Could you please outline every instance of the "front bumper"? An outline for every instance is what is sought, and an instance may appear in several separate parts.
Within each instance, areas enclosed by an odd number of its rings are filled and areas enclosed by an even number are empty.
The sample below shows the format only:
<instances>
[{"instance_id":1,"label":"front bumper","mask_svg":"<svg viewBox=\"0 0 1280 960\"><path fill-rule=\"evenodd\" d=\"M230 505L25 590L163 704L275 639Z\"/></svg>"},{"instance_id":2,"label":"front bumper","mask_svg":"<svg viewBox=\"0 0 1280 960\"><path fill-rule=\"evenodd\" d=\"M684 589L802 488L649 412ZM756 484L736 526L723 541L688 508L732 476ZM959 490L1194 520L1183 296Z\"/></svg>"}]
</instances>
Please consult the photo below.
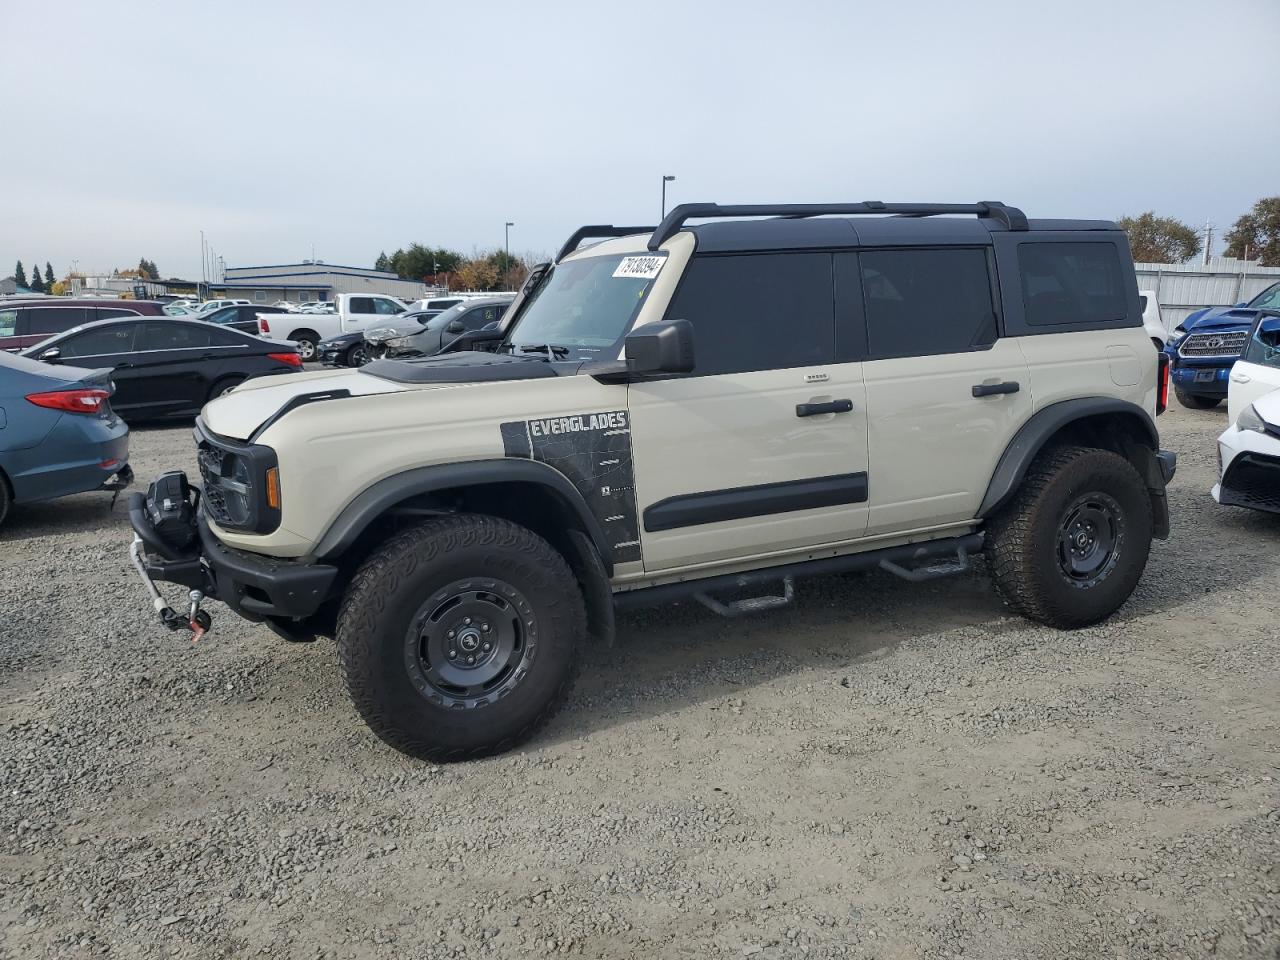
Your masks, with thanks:
<instances>
[{"instance_id":1,"label":"front bumper","mask_svg":"<svg viewBox=\"0 0 1280 960\"><path fill-rule=\"evenodd\" d=\"M285 628L314 615L329 598L339 571L337 567L324 564L308 564L232 549L217 539L200 510L193 515L194 534L189 547L177 548L155 528L147 511L147 496L137 492L130 497L129 513L134 535L133 552L137 568L155 603L157 595L155 581L176 583L212 599L218 599L243 618Z\"/></svg>"},{"instance_id":2,"label":"front bumper","mask_svg":"<svg viewBox=\"0 0 1280 960\"><path fill-rule=\"evenodd\" d=\"M1219 483L1212 488L1211 494L1218 503L1280 514L1280 437L1248 430L1241 430L1233 423L1218 439L1221 468Z\"/></svg>"},{"instance_id":3,"label":"front bumper","mask_svg":"<svg viewBox=\"0 0 1280 960\"><path fill-rule=\"evenodd\" d=\"M1207 365L1190 365L1179 359L1179 364L1171 368L1170 375L1173 386L1184 393L1221 398L1227 395L1231 367L1235 361L1233 357L1225 366Z\"/></svg>"}]
</instances>

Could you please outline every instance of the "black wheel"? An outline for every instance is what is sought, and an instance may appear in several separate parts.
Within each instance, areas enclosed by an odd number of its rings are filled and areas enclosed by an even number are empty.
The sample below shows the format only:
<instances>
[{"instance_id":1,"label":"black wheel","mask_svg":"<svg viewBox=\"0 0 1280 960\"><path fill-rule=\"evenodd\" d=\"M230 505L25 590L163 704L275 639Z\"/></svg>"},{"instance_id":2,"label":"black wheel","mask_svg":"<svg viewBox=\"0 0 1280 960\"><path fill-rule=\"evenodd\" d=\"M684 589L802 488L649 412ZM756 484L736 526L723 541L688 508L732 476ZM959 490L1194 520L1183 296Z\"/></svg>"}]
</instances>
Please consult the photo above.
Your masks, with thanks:
<instances>
[{"instance_id":1,"label":"black wheel","mask_svg":"<svg viewBox=\"0 0 1280 960\"><path fill-rule=\"evenodd\" d=\"M12 496L7 479L1 471L0 473L0 525L2 527L10 511L12 503Z\"/></svg>"},{"instance_id":2,"label":"black wheel","mask_svg":"<svg viewBox=\"0 0 1280 960\"><path fill-rule=\"evenodd\" d=\"M318 339L314 334L307 332L295 333L290 338L296 345L300 357L305 363L316 359L318 347Z\"/></svg>"},{"instance_id":3,"label":"black wheel","mask_svg":"<svg viewBox=\"0 0 1280 960\"><path fill-rule=\"evenodd\" d=\"M985 549L988 565L999 594L1008 605L1030 619L1064 629L1086 626L1106 618L1129 598L1145 568L1151 544L1153 520L1150 496L1140 475L1126 459L1110 451L1077 447L1058 447L1040 454L1029 470L1016 497L988 525Z\"/></svg>"},{"instance_id":4,"label":"black wheel","mask_svg":"<svg viewBox=\"0 0 1280 960\"><path fill-rule=\"evenodd\" d=\"M208 400L211 401L229 393L244 381L243 377L234 376L222 378L215 382L211 388L209 393Z\"/></svg>"},{"instance_id":5,"label":"black wheel","mask_svg":"<svg viewBox=\"0 0 1280 960\"><path fill-rule=\"evenodd\" d=\"M499 518L465 514L439 518L395 536L361 566L346 593L338 619L337 643L349 693L365 722L388 744L412 756L433 761L467 759L505 750L533 735L564 703L577 670L577 648L586 630L585 604L572 572L561 555L530 530Z\"/></svg>"},{"instance_id":6,"label":"black wheel","mask_svg":"<svg viewBox=\"0 0 1280 960\"><path fill-rule=\"evenodd\" d=\"M1187 393L1181 390L1175 390L1175 394L1178 401L1184 407L1192 409L1210 409L1218 406L1222 398L1211 397Z\"/></svg>"},{"instance_id":7,"label":"black wheel","mask_svg":"<svg viewBox=\"0 0 1280 960\"><path fill-rule=\"evenodd\" d=\"M346 357L346 365L350 367L360 367L369 362L370 358L368 351L364 343L353 345L347 352Z\"/></svg>"}]
</instances>

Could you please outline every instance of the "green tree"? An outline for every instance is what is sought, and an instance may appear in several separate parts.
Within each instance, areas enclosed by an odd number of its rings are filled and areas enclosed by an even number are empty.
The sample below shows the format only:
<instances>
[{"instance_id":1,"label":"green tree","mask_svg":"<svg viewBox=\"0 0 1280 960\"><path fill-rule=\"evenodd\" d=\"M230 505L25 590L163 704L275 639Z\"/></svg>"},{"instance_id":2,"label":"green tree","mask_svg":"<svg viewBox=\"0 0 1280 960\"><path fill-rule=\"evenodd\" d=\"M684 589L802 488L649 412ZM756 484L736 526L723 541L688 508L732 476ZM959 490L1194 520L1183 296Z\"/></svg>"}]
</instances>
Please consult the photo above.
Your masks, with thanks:
<instances>
[{"instance_id":1,"label":"green tree","mask_svg":"<svg viewBox=\"0 0 1280 960\"><path fill-rule=\"evenodd\" d=\"M39 270L37 261L33 261L33 266L28 286L34 293L45 293L45 286Z\"/></svg>"},{"instance_id":2,"label":"green tree","mask_svg":"<svg viewBox=\"0 0 1280 960\"><path fill-rule=\"evenodd\" d=\"M1227 257L1255 259L1263 266L1280 266L1280 195L1258 200L1250 212L1241 216L1225 236Z\"/></svg>"},{"instance_id":3,"label":"green tree","mask_svg":"<svg viewBox=\"0 0 1280 960\"><path fill-rule=\"evenodd\" d=\"M1156 216L1153 211L1147 211L1136 217L1128 216L1120 217L1117 223L1128 235L1134 261L1144 263L1182 263L1196 256L1202 247L1198 233L1193 228L1174 218Z\"/></svg>"},{"instance_id":4,"label":"green tree","mask_svg":"<svg viewBox=\"0 0 1280 960\"><path fill-rule=\"evenodd\" d=\"M56 282L56 279L50 263L47 260L45 270L45 284L46 292L52 292L53 287Z\"/></svg>"},{"instance_id":5,"label":"green tree","mask_svg":"<svg viewBox=\"0 0 1280 960\"><path fill-rule=\"evenodd\" d=\"M27 287L27 280L22 261L18 260L15 267L14 278L17 284L22 287Z\"/></svg>"},{"instance_id":6,"label":"green tree","mask_svg":"<svg viewBox=\"0 0 1280 960\"><path fill-rule=\"evenodd\" d=\"M374 265L374 269L380 271L389 271L391 268L391 262L384 250L379 255L376 260Z\"/></svg>"},{"instance_id":7,"label":"green tree","mask_svg":"<svg viewBox=\"0 0 1280 960\"><path fill-rule=\"evenodd\" d=\"M154 262L141 257L137 268L139 275L144 279L150 279L155 280L159 279L159 275L158 270Z\"/></svg>"}]
</instances>

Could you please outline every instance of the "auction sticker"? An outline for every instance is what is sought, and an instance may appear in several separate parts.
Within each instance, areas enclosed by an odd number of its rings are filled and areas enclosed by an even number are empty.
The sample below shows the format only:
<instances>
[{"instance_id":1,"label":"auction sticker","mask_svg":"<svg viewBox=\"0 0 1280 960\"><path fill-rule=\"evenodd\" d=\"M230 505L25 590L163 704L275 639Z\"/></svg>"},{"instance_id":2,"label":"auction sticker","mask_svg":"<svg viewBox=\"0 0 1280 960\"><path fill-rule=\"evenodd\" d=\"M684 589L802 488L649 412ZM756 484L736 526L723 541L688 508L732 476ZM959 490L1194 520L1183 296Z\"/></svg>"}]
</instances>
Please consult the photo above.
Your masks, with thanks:
<instances>
[{"instance_id":1,"label":"auction sticker","mask_svg":"<svg viewBox=\"0 0 1280 960\"><path fill-rule=\"evenodd\" d=\"M653 279L657 277L666 259L666 256L627 256L622 259L612 275L615 278Z\"/></svg>"}]
</instances>

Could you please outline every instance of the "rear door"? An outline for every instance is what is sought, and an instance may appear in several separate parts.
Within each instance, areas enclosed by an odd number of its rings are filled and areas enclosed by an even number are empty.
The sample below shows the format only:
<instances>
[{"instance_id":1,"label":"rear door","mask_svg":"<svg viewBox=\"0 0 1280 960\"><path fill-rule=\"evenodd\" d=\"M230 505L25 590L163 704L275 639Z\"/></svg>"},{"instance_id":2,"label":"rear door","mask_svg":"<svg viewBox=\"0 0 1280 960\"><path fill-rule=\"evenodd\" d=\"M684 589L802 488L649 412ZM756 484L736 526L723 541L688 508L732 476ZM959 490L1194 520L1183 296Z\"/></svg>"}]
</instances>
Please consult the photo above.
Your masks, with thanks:
<instances>
[{"instance_id":1,"label":"rear door","mask_svg":"<svg viewBox=\"0 0 1280 960\"><path fill-rule=\"evenodd\" d=\"M807 252L700 255L690 261L668 308L666 318L689 320L695 331L695 368L692 373L630 384L628 393L643 562L646 572L787 553L854 540L863 535L867 521L867 411L861 366L856 353L843 353L836 342L832 253Z\"/></svg>"},{"instance_id":2,"label":"rear door","mask_svg":"<svg viewBox=\"0 0 1280 960\"><path fill-rule=\"evenodd\" d=\"M1262 315L1254 325L1241 358L1231 369L1228 396L1228 421L1234 424L1241 412L1263 396L1280 388L1280 317Z\"/></svg>"},{"instance_id":3,"label":"rear door","mask_svg":"<svg viewBox=\"0 0 1280 960\"><path fill-rule=\"evenodd\" d=\"M222 354L212 346L212 336L218 329L200 322L156 319L141 322L135 343L134 379L150 410L159 415L202 408L212 383L221 371Z\"/></svg>"},{"instance_id":4,"label":"rear door","mask_svg":"<svg viewBox=\"0 0 1280 960\"><path fill-rule=\"evenodd\" d=\"M860 282L867 339L865 373L872 481L867 534L874 535L965 525L975 516L999 457L1033 407L1026 363L1017 342L1000 336L993 256L988 247L869 249L837 256L837 277L847 289Z\"/></svg>"}]
</instances>

